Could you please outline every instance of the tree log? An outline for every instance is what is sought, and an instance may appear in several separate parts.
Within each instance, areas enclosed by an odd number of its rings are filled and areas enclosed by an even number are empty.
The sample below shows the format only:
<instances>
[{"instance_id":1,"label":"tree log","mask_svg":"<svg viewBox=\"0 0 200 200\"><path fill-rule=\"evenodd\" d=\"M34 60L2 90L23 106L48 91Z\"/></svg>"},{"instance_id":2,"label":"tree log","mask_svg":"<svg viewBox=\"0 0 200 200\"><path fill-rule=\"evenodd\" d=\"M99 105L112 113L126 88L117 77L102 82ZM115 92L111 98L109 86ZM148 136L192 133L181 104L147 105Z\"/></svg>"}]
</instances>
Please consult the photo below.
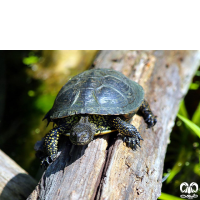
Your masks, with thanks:
<instances>
[{"instance_id":1,"label":"tree log","mask_svg":"<svg viewBox=\"0 0 200 200\"><path fill-rule=\"evenodd\" d=\"M94 63L94 68L111 68L120 71L128 77L142 85L145 91L145 97L149 103L153 113L157 116L158 122L153 128L147 129L143 119L139 115L134 116L132 122L139 131L144 140L141 143L141 147L136 152L127 147L116 133L112 133L107 135L98 137L86 146L72 146L67 137L63 137L59 142L60 144L58 156L54 163L50 165L44 173L39 183L28 199L30 200L39 199L68 199L72 200L81 199L107 199L111 200L134 199L156 199L160 196L162 183L162 177L164 161L167 145L169 142L169 135L172 129L179 106L179 102L183 99L187 91L192 78L198 67L200 58L200 51L101 51Z\"/></svg>"},{"instance_id":2,"label":"tree log","mask_svg":"<svg viewBox=\"0 0 200 200\"><path fill-rule=\"evenodd\" d=\"M24 170L11 159L4 153L0 150L0 199L3 200L23 200L27 198L30 194L37 184L37 183L32 177L28 175L26 171Z\"/></svg>"}]
</instances>

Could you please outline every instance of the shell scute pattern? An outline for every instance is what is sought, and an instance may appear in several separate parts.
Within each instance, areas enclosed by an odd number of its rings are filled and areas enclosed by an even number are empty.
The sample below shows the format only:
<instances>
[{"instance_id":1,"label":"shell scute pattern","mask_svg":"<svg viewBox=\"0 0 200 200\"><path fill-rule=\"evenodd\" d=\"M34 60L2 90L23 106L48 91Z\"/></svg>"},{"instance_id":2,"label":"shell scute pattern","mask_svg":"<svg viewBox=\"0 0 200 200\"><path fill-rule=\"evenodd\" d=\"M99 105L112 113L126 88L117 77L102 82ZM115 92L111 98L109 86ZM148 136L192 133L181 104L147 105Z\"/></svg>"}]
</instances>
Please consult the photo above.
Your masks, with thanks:
<instances>
[{"instance_id":1,"label":"shell scute pattern","mask_svg":"<svg viewBox=\"0 0 200 200\"><path fill-rule=\"evenodd\" d=\"M104 115L111 114L125 114L137 109L141 104L144 98L144 93L142 87L138 84L128 79L124 75L113 70L103 69L95 69L86 71L76 76L70 80L63 87L60 91L56 99L53 107L50 112L50 119L60 118L76 114L100 114Z\"/></svg>"}]
</instances>

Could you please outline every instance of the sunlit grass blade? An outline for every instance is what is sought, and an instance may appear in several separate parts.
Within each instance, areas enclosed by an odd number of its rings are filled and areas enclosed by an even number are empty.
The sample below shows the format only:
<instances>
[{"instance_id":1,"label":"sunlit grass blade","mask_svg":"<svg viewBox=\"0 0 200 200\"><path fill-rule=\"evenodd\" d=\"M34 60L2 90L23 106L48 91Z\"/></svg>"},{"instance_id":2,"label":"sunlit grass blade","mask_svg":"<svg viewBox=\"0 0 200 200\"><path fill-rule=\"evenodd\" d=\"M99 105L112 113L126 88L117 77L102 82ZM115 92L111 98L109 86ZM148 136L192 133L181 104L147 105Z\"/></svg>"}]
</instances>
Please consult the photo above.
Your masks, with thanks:
<instances>
[{"instance_id":1,"label":"sunlit grass blade","mask_svg":"<svg viewBox=\"0 0 200 200\"><path fill-rule=\"evenodd\" d=\"M197 108L193 115L192 120L192 122L196 124L198 126L200 126L200 103L199 103Z\"/></svg>"},{"instance_id":2,"label":"sunlit grass blade","mask_svg":"<svg viewBox=\"0 0 200 200\"><path fill-rule=\"evenodd\" d=\"M169 176L168 177L166 181L168 183L170 183L175 176L175 175L179 173L181 169L181 167L174 167L171 171Z\"/></svg>"},{"instance_id":3,"label":"sunlit grass blade","mask_svg":"<svg viewBox=\"0 0 200 200\"><path fill-rule=\"evenodd\" d=\"M183 116L187 118L188 118L188 114L186 109L184 100L183 99L180 103L179 112L178 113Z\"/></svg>"},{"instance_id":4,"label":"sunlit grass blade","mask_svg":"<svg viewBox=\"0 0 200 200\"><path fill-rule=\"evenodd\" d=\"M184 148L182 148L180 152L176 161L176 162L171 170L169 175L166 181L167 184L171 182L172 180L176 175L177 174L180 172L183 166L183 164L181 164L186 162L186 152Z\"/></svg>"},{"instance_id":5,"label":"sunlit grass blade","mask_svg":"<svg viewBox=\"0 0 200 200\"><path fill-rule=\"evenodd\" d=\"M164 193L161 193L161 196L157 199L168 200L183 200L183 199L175 196Z\"/></svg>"},{"instance_id":6,"label":"sunlit grass blade","mask_svg":"<svg viewBox=\"0 0 200 200\"><path fill-rule=\"evenodd\" d=\"M191 129L199 138L200 136L200 128L198 126L188 119L184 117L179 114L176 115Z\"/></svg>"}]
</instances>

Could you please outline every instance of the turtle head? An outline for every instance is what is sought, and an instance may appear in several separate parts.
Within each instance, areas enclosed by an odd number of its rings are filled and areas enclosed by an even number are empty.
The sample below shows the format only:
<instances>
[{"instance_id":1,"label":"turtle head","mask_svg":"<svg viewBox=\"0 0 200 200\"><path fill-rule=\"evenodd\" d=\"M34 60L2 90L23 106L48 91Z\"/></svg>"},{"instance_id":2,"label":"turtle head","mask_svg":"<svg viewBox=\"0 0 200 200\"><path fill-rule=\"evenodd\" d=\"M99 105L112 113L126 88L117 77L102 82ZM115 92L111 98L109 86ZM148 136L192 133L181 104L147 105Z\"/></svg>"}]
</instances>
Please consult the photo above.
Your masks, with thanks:
<instances>
[{"instance_id":1,"label":"turtle head","mask_svg":"<svg viewBox=\"0 0 200 200\"><path fill-rule=\"evenodd\" d=\"M73 127L71 132L70 135L70 140L73 144L78 145L85 145L92 141L95 133L95 130L91 123L89 123L88 118L88 116L82 116L79 122Z\"/></svg>"}]
</instances>

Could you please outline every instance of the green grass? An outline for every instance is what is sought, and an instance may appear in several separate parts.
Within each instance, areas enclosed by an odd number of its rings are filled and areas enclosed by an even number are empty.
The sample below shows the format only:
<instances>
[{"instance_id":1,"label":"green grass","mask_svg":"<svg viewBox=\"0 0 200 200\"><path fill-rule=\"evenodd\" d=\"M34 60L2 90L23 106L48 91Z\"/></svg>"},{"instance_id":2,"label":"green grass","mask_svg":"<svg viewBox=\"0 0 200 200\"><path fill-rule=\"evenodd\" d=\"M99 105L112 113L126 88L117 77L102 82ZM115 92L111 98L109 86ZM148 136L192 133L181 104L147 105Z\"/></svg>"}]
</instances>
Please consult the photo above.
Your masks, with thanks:
<instances>
[{"instance_id":1,"label":"green grass","mask_svg":"<svg viewBox=\"0 0 200 200\"><path fill-rule=\"evenodd\" d=\"M176 115L179 117L177 118L180 118L189 128L190 129L200 138L200 128L194 123L190 120L185 117L180 115L181 114Z\"/></svg>"},{"instance_id":2,"label":"green grass","mask_svg":"<svg viewBox=\"0 0 200 200\"><path fill-rule=\"evenodd\" d=\"M171 141L168 147L165 160L164 176L167 176L166 181L163 182L162 193L158 199L169 200L179 200L183 198L178 197L182 194L180 191L180 185L182 182L186 182L189 184L192 182L200 183L200 129L200 103L197 98L200 93L200 81L196 81L198 80L200 75L200 71L197 73L193 83L191 83L189 92L185 99L181 101L179 111L177 115L176 124L171 134ZM196 194L200 196L200 190Z\"/></svg>"},{"instance_id":3,"label":"green grass","mask_svg":"<svg viewBox=\"0 0 200 200\"><path fill-rule=\"evenodd\" d=\"M161 196L157 199L166 200L183 200L183 199L175 196L164 193L161 193Z\"/></svg>"}]
</instances>

